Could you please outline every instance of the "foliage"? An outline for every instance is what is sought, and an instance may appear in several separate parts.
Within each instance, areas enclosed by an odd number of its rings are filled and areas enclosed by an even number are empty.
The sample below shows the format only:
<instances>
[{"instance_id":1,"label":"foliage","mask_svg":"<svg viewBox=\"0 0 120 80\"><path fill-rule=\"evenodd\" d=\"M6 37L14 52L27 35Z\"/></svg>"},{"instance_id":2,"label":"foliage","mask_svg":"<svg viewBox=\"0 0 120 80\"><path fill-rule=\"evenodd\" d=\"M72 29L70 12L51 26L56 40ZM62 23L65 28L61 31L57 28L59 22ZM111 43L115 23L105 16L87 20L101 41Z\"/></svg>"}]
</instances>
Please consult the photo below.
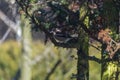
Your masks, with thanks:
<instances>
[{"instance_id":1,"label":"foliage","mask_svg":"<svg viewBox=\"0 0 120 80\"><path fill-rule=\"evenodd\" d=\"M111 80L115 80L113 79L117 76L116 75L118 63L116 62L112 63L114 62L111 62L107 63L105 71L102 78L104 80L108 80L106 79Z\"/></svg>"}]
</instances>

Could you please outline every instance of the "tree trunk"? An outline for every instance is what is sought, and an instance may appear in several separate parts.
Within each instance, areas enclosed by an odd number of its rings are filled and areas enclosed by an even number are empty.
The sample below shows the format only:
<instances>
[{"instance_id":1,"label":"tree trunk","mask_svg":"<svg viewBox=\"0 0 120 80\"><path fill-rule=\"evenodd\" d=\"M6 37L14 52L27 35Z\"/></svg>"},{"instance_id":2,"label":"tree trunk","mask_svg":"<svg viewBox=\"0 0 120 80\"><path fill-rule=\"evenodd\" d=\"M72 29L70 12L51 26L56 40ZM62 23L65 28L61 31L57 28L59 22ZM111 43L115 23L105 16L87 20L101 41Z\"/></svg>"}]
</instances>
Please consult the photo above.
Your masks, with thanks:
<instances>
[{"instance_id":1,"label":"tree trunk","mask_svg":"<svg viewBox=\"0 0 120 80\"><path fill-rule=\"evenodd\" d=\"M89 80L89 63L87 57L86 59L86 54L88 57L88 37L83 36L83 34L82 36L83 31L80 36L81 37L84 39L79 38L81 39L79 39L79 44L81 44L78 50L77 54L78 58L77 65L77 80Z\"/></svg>"},{"instance_id":2,"label":"tree trunk","mask_svg":"<svg viewBox=\"0 0 120 80\"><path fill-rule=\"evenodd\" d=\"M88 50L88 44L89 40L88 37L82 29L80 29L79 32L79 44L77 45L80 45L77 52L78 61L77 62L77 80L89 80L89 63L87 58L85 57L89 55L88 52L89 48ZM82 4L80 11L80 20L83 20L85 18L84 22L87 26L87 28L89 23L88 22L89 20L85 17L84 17L87 13L87 4L85 1L84 5Z\"/></svg>"},{"instance_id":3,"label":"tree trunk","mask_svg":"<svg viewBox=\"0 0 120 80\"><path fill-rule=\"evenodd\" d=\"M21 58L22 56L21 63L21 80L31 80L31 63L30 65L31 61L31 53L32 55L31 50L31 33L30 26L28 22L29 21L24 21L27 20L23 18L23 15L22 17L22 24L21 22L22 30L22 53Z\"/></svg>"},{"instance_id":4,"label":"tree trunk","mask_svg":"<svg viewBox=\"0 0 120 80\"><path fill-rule=\"evenodd\" d=\"M89 67L88 60L86 60L84 54L86 53L83 53L83 49L80 48L77 53L78 58L77 67L77 80L89 80ZM87 55L88 55L88 54L87 53Z\"/></svg>"}]
</instances>

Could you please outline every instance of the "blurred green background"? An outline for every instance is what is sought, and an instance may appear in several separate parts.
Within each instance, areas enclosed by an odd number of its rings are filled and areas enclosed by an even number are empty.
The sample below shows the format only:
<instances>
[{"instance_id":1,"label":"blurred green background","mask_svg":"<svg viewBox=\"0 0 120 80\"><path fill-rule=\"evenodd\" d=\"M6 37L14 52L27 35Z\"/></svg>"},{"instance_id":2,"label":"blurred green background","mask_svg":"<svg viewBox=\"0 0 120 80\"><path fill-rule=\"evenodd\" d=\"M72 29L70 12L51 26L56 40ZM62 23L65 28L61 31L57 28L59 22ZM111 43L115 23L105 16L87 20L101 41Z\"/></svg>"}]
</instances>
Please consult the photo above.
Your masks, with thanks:
<instances>
[{"instance_id":1,"label":"blurred green background","mask_svg":"<svg viewBox=\"0 0 120 80\"><path fill-rule=\"evenodd\" d=\"M73 76L71 75L76 74L76 57L76 50L74 49L67 49L59 48L54 46L50 43L49 43L46 45L42 44L44 43L40 41L37 41L32 43L32 50L33 48L32 55L32 59L31 64L33 65L32 68L32 80L43 80L45 79L47 75L54 66L57 61L60 60L61 60L60 64L57 67L54 73L50 76L50 80L74 80L76 79L71 77ZM15 76L20 66L21 52L21 45L15 41L14 41L10 40L12 41L7 41L4 43L0 45L0 80L12 80ZM100 64L99 64L95 62L91 61L89 62L90 66L90 80L100 80ZM100 57L99 51L98 51L92 47L90 47L90 51L91 55L95 55L99 57ZM38 60L35 59L37 58Z\"/></svg>"}]
</instances>

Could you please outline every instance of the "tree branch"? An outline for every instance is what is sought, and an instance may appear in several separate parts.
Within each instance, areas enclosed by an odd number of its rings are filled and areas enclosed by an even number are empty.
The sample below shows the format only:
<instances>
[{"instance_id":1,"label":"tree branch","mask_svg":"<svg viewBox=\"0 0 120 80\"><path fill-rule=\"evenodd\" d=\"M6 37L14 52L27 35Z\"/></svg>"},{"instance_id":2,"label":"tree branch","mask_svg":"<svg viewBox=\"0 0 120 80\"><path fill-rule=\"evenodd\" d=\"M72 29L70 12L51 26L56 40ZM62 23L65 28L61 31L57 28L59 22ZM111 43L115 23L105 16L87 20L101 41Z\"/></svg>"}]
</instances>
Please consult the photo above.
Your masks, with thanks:
<instances>
[{"instance_id":1,"label":"tree branch","mask_svg":"<svg viewBox=\"0 0 120 80\"><path fill-rule=\"evenodd\" d=\"M91 46L99 51L101 51L101 49L100 49L89 42L90 47Z\"/></svg>"},{"instance_id":2,"label":"tree branch","mask_svg":"<svg viewBox=\"0 0 120 80\"><path fill-rule=\"evenodd\" d=\"M50 77L54 72L61 62L61 59L59 59L55 64L53 68L51 70L47 75L45 79L45 80L49 80Z\"/></svg>"},{"instance_id":3,"label":"tree branch","mask_svg":"<svg viewBox=\"0 0 120 80\"><path fill-rule=\"evenodd\" d=\"M9 27L16 32L17 28L16 30L17 27L14 27L17 25L12 21L0 10L0 19Z\"/></svg>"},{"instance_id":4,"label":"tree branch","mask_svg":"<svg viewBox=\"0 0 120 80\"><path fill-rule=\"evenodd\" d=\"M91 32L87 27L82 21L79 21L80 27L82 27L82 28L88 35L90 37L101 43L102 43L95 35L95 33Z\"/></svg>"},{"instance_id":5,"label":"tree branch","mask_svg":"<svg viewBox=\"0 0 120 80\"><path fill-rule=\"evenodd\" d=\"M11 30L13 30L16 34L17 36L21 38L21 36L18 32L19 22L17 20L17 23L16 23L11 20L0 10L0 18L9 28L6 33L5 33L3 37L0 41L1 44L5 39Z\"/></svg>"},{"instance_id":6,"label":"tree branch","mask_svg":"<svg viewBox=\"0 0 120 80\"><path fill-rule=\"evenodd\" d=\"M7 37L11 30L11 28L9 28L3 36L1 40L0 39L0 44L3 43L3 42Z\"/></svg>"},{"instance_id":7,"label":"tree branch","mask_svg":"<svg viewBox=\"0 0 120 80\"><path fill-rule=\"evenodd\" d=\"M108 62L113 61L113 60L109 58L105 59L100 59L94 56L89 56L85 55L85 58L89 60L94 61L100 64L106 62Z\"/></svg>"}]
</instances>

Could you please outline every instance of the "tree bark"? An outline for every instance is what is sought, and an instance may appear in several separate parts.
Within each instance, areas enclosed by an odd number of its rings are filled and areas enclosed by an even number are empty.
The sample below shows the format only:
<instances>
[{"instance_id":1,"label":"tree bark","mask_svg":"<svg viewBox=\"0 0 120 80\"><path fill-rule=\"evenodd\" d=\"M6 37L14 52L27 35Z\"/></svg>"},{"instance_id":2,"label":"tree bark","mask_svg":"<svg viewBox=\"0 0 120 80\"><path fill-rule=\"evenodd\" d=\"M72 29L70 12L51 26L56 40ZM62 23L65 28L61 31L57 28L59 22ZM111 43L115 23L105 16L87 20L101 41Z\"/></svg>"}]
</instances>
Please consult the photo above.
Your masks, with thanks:
<instances>
[{"instance_id":1,"label":"tree bark","mask_svg":"<svg viewBox=\"0 0 120 80\"><path fill-rule=\"evenodd\" d=\"M78 58L77 65L77 76L76 74L77 80L89 80L89 62L86 56L90 55L88 53L89 48L88 50L89 45L88 47L89 40L88 37L84 31L82 30L84 29L80 29L79 32L79 41L78 45L79 43L79 48L76 50L78 50L77 53ZM83 6L83 3L80 10L80 20L82 20L83 21L84 19L84 22L87 26L87 28L89 24L90 23L86 22L87 8L86 1ZM87 20L88 22L88 19Z\"/></svg>"},{"instance_id":2,"label":"tree bark","mask_svg":"<svg viewBox=\"0 0 120 80\"><path fill-rule=\"evenodd\" d=\"M81 32L79 42L80 46L77 53L78 58L77 65L77 80L89 80L89 64L88 60L86 56L88 56L88 37L85 37L85 35L83 36L82 34L84 34L81 30L82 33ZM82 40L81 38L82 36Z\"/></svg>"},{"instance_id":3,"label":"tree bark","mask_svg":"<svg viewBox=\"0 0 120 80\"><path fill-rule=\"evenodd\" d=\"M83 53L83 49L80 48L77 53L78 58L77 65L77 80L89 80L89 67L88 60L85 59L85 56L82 56L86 53Z\"/></svg>"}]
</instances>

